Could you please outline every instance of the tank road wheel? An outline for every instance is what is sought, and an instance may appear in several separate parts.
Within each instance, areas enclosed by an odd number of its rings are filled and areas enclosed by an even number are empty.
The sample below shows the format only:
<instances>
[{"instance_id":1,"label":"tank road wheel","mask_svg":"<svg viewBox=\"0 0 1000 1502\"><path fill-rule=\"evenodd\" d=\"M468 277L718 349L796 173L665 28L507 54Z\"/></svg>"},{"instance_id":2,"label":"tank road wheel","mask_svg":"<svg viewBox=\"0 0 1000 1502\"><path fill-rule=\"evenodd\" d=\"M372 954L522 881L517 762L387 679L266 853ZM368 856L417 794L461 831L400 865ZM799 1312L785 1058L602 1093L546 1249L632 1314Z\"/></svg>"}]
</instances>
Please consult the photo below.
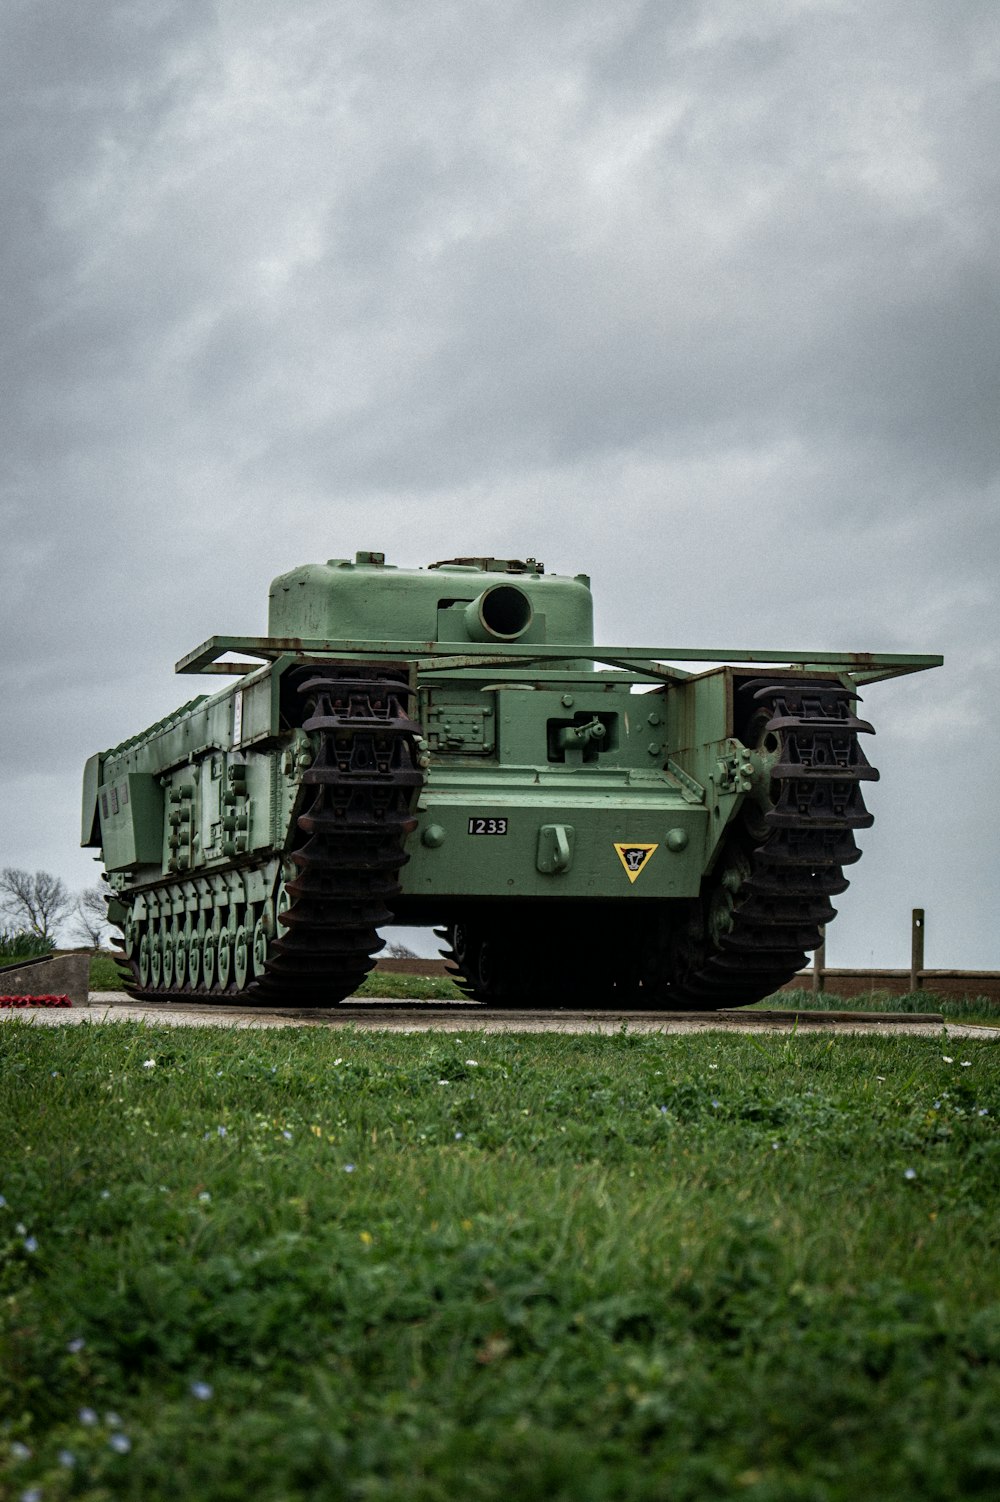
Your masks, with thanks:
<instances>
[{"instance_id":1,"label":"tank road wheel","mask_svg":"<svg viewBox=\"0 0 1000 1502\"><path fill-rule=\"evenodd\" d=\"M232 941L232 963L233 977L237 991L243 991L247 983L251 957L247 923L252 924L252 910L244 914L244 920L235 931Z\"/></svg>"},{"instance_id":2,"label":"tank road wheel","mask_svg":"<svg viewBox=\"0 0 1000 1502\"><path fill-rule=\"evenodd\" d=\"M455 982L466 995L479 1000L485 1000L479 989L479 955L481 939L466 922L459 922L437 931L438 936L447 941L449 947L443 951L444 958L454 963L449 969Z\"/></svg>"},{"instance_id":3,"label":"tank road wheel","mask_svg":"<svg viewBox=\"0 0 1000 1502\"><path fill-rule=\"evenodd\" d=\"M137 948L141 943L140 924L130 911L123 925L123 952L126 958L130 959L134 957Z\"/></svg>"},{"instance_id":4,"label":"tank road wheel","mask_svg":"<svg viewBox=\"0 0 1000 1502\"><path fill-rule=\"evenodd\" d=\"M177 934L176 919L173 924L168 928L165 922L161 923L160 935L162 956L162 975L163 989L168 990L173 989L175 946Z\"/></svg>"},{"instance_id":5,"label":"tank road wheel","mask_svg":"<svg viewBox=\"0 0 1000 1502\"><path fill-rule=\"evenodd\" d=\"M227 924L221 928L218 936L217 951L217 986L220 991L227 990L231 980L233 955L233 932Z\"/></svg>"},{"instance_id":6,"label":"tank road wheel","mask_svg":"<svg viewBox=\"0 0 1000 1502\"><path fill-rule=\"evenodd\" d=\"M202 956L204 937L203 919L199 919L198 923L192 926L192 932L188 942L187 965L188 984L191 990L196 990L201 980Z\"/></svg>"},{"instance_id":7,"label":"tank road wheel","mask_svg":"<svg viewBox=\"0 0 1000 1502\"><path fill-rule=\"evenodd\" d=\"M190 918L188 918L183 928L178 935L175 944L174 970L175 984L177 990L183 988L187 982L188 974L189 948L193 930Z\"/></svg>"},{"instance_id":8,"label":"tank road wheel","mask_svg":"<svg viewBox=\"0 0 1000 1502\"><path fill-rule=\"evenodd\" d=\"M494 956L499 946L489 937L484 937L479 944L474 964L472 979L476 994L487 998L496 994L499 987L499 968Z\"/></svg>"},{"instance_id":9,"label":"tank road wheel","mask_svg":"<svg viewBox=\"0 0 1000 1502\"><path fill-rule=\"evenodd\" d=\"M140 983L143 989L149 988L152 978L152 942L148 930L143 933L140 941L138 967Z\"/></svg>"},{"instance_id":10,"label":"tank road wheel","mask_svg":"<svg viewBox=\"0 0 1000 1502\"><path fill-rule=\"evenodd\" d=\"M202 965L205 991L210 993L214 990L217 970L218 932L217 921L213 915L211 926L207 928L203 942L202 955Z\"/></svg>"},{"instance_id":11,"label":"tank road wheel","mask_svg":"<svg viewBox=\"0 0 1000 1502\"><path fill-rule=\"evenodd\" d=\"M532 985L534 951L525 935L511 932L508 925L477 926L473 923L459 922L438 933L449 940L449 947L444 953L446 959L453 961L452 975L456 984L471 998L495 1006L511 1006L526 1002Z\"/></svg>"},{"instance_id":12,"label":"tank road wheel","mask_svg":"<svg viewBox=\"0 0 1000 1502\"><path fill-rule=\"evenodd\" d=\"M162 951L162 930L159 926L152 930L151 940L150 976L153 988L157 990L161 988L163 974Z\"/></svg>"},{"instance_id":13,"label":"tank road wheel","mask_svg":"<svg viewBox=\"0 0 1000 1502\"><path fill-rule=\"evenodd\" d=\"M455 924L447 931L450 947L450 956L460 969L464 971L474 963L475 953L475 947L468 928L466 924Z\"/></svg>"},{"instance_id":14,"label":"tank road wheel","mask_svg":"<svg viewBox=\"0 0 1000 1502\"><path fill-rule=\"evenodd\" d=\"M268 955L271 927L266 914L259 918L253 928L251 960L252 973L255 979L265 975Z\"/></svg>"}]
</instances>

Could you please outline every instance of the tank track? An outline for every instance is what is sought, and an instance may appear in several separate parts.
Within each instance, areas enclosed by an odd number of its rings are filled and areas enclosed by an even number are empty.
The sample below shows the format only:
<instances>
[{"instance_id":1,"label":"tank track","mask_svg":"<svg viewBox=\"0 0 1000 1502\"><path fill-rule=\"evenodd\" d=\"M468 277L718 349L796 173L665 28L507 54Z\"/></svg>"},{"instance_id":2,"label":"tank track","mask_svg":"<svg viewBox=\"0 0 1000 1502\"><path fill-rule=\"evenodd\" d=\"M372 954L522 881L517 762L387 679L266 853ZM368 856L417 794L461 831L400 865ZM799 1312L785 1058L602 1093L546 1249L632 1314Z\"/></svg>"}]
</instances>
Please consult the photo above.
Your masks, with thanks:
<instances>
[{"instance_id":1,"label":"tank track","mask_svg":"<svg viewBox=\"0 0 1000 1502\"><path fill-rule=\"evenodd\" d=\"M854 693L834 682L796 683L757 679L744 684L741 692L750 699L746 737L764 771L757 792L748 796L697 899L656 912L624 910L619 903L600 913L583 906L560 924L513 940L509 925L473 914L443 931L456 980L468 996L501 1005L536 1004L626 1005L669 1010L707 1010L759 1001L793 978L805 966L807 953L822 943L822 929L836 915L830 899L849 887L842 869L861 858L853 833L872 824L859 784L879 778L857 742L860 733L874 733L871 725L854 715Z\"/></svg>"},{"instance_id":2,"label":"tank track","mask_svg":"<svg viewBox=\"0 0 1000 1502\"><path fill-rule=\"evenodd\" d=\"M333 1005L353 993L370 969L383 943L376 930L392 918L389 904L399 892L399 871L408 859L403 843L417 823L411 812L424 777L419 767L419 727L405 711L409 687L405 668L351 664L318 664L295 670L290 677L302 704L301 726L316 747L315 757L301 775L304 805L296 820L295 840L283 858L295 871L273 895L269 914L244 913L246 922L213 929L212 976L206 980L206 936L199 935L198 984L170 985L162 963L160 985L143 984L140 958L134 953L125 961L128 994L142 999L215 1001L245 1005ZM175 935L162 933L161 943L180 956ZM224 968L221 959L223 945L229 957Z\"/></svg>"},{"instance_id":3,"label":"tank track","mask_svg":"<svg viewBox=\"0 0 1000 1502\"><path fill-rule=\"evenodd\" d=\"M854 832L874 822L863 801L861 782L879 779L857 740L860 733L874 733L872 726L854 714L855 693L835 683L774 683L756 679L742 686L757 712L751 715L748 741L757 733L757 750L769 775L757 795L746 802L698 901L689 908L683 923L675 927L665 956L662 946L654 959L651 979L667 1005L679 1009L745 1004L762 999L790 980L806 965L806 955L823 941L823 928L837 913L829 899L847 889L843 868L861 859Z\"/></svg>"}]
</instances>

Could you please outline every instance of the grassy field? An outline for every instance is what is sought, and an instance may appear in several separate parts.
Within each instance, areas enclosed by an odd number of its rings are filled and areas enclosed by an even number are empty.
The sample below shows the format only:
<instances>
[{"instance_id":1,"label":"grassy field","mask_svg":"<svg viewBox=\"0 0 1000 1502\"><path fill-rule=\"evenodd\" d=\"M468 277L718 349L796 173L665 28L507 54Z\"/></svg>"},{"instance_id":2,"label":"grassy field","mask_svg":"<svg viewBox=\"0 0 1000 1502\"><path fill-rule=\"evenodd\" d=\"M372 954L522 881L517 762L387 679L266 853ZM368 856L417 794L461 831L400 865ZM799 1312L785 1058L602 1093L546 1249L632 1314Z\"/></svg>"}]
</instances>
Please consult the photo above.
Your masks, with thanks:
<instances>
[{"instance_id":1,"label":"grassy field","mask_svg":"<svg viewBox=\"0 0 1000 1502\"><path fill-rule=\"evenodd\" d=\"M92 1025L48 1029L13 1020L0 1027L0 1495L29 1500L192 1497L201 1502L349 1499L353 1502L592 1502L746 1498L750 1502L995 1498L1000 1492L1000 1131L1000 1053L991 1044L881 1038L401 1035L337 1031L223 1032Z\"/></svg>"}]
</instances>

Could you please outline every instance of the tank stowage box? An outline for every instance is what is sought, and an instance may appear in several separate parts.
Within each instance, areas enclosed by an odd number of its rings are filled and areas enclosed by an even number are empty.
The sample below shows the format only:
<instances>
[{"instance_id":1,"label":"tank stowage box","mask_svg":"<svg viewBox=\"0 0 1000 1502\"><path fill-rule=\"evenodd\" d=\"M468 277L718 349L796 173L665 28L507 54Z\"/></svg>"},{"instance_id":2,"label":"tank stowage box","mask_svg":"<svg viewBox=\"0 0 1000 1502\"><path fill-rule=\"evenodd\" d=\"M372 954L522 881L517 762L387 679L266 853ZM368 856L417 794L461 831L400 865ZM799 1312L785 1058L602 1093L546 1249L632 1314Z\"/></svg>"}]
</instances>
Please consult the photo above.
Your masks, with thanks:
<instances>
[{"instance_id":1,"label":"tank stowage box","mask_svg":"<svg viewBox=\"0 0 1000 1502\"><path fill-rule=\"evenodd\" d=\"M381 553L297 568L273 581L267 637L214 637L183 659L177 671L233 677L219 693L193 699L163 721L86 763L82 844L102 849L132 995L329 1006L351 994L371 967L385 923L439 925L460 983L471 996L498 1005L604 1004L706 1009L758 1000L795 975L835 914L830 901L848 886L843 870L859 858L854 831L869 826L862 784L877 777L859 743L871 726L856 714L857 685L939 664L941 658L596 646L588 578L547 575L537 561L460 558L417 570L388 567ZM678 664L718 664L696 674Z\"/></svg>"}]
</instances>

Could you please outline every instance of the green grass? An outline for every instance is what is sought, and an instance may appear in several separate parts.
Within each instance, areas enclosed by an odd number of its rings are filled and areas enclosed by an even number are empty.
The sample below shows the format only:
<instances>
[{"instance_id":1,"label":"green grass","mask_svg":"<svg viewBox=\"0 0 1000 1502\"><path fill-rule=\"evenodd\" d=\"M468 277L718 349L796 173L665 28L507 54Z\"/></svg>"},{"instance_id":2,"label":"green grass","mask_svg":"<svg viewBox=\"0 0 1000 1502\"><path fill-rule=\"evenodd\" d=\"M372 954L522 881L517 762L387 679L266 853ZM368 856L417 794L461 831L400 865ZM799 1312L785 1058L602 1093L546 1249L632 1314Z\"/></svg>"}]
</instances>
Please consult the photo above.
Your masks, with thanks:
<instances>
[{"instance_id":1,"label":"green grass","mask_svg":"<svg viewBox=\"0 0 1000 1502\"><path fill-rule=\"evenodd\" d=\"M877 991L849 997L839 996L830 992L815 993L807 988L780 992L748 1009L893 1012L917 1015L927 1012L938 1013L948 1021L972 1022L1000 1027L1000 1006L989 998L981 995L947 996L924 990L899 995Z\"/></svg>"},{"instance_id":2,"label":"green grass","mask_svg":"<svg viewBox=\"0 0 1000 1502\"><path fill-rule=\"evenodd\" d=\"M0 1495L59 1498L394 1502L745 1499L756 1502L991 1498L1000 1494L1000 1303L996 1271L1000 1221L1000 1053L986 1041L949 1045L907 1038L418 1035L292 1030L255 1033L86 1024L49 1029L15 1019L0 1026Z\"/></svg>"},{"instance_id":3,"label":"green grass","mask_svg":"<svg viewBox=\"0 0 1000 1502\"><path fill-rule=\"evenodd\" d=\"M462 1000L465 996L453 982L442 976L413 976L387 972L372 972L355 994L362 998L368 996L387 998L434 1000ZM102 952L93 957L91 963L89 985L91 991L120 991L124 987L114 955Z\"/></svg>"},{"instance_id":4,"label":"green grass","mask_svg":"<svg viewBox=\"0 0 1000 1502\"><path fill-rule=\"evenodd\" d=\"M28 960L45 956L53 952L53 944L48 940L24 930L12 931L0 930L0 969L18 965Z\"/></svg>"}]
</instances>

